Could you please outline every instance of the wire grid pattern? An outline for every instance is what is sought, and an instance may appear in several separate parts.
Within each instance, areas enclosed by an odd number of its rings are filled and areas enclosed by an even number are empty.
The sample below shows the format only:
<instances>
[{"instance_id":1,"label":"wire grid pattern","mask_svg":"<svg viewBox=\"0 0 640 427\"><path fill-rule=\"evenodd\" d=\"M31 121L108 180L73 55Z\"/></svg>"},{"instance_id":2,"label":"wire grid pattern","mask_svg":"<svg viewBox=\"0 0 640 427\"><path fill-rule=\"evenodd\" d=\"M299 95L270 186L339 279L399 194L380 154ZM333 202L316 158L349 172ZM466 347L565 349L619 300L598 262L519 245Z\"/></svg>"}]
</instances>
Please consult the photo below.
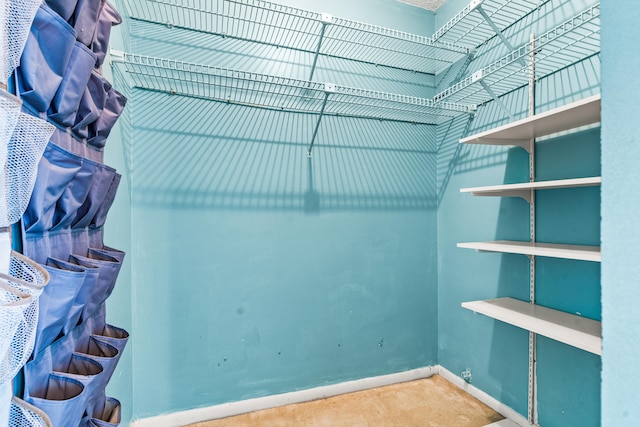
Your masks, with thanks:
<instances>
[{"instance_id":1,"label":"wire grid pattern","mask_svg":"<svg viewBox=\"0 0 640 427\"><path fill-rule=\"evenodd\" d=\"M7 39L7 45L5 51L4 46L0 46L0 53L3 64L7 64L8 68L0 75L0 79L6 84L8 78L16 67L19 65L21 55L24 48L31 25L38 8L42 2L41 0L4 0L5 5L2 13L6 12L7 3L8 5L8 18L6 22L7 25L0 28L0 32L5 31Z\"/></svg>"},{"instance_id":2,"label":"wire grid pattern","mask_svg":"<svg viewBox=\"0 0 640 427\"><path fill-rule=\"evenodd\" d=\"M432 42L431 38L355 21L260 0L124 0L132 18L233 38L310 53L427 73L438 73L469 53L468 49L445 42Z\"/></svg>"},{"instance_id":3,"label":"wire grid pattern","mask_svg":"<svg viewBox=\"0 0 640 427\"><path fill-rule=\"evenodd\" d=\"M54 126L41 119L20 112L19 118L7 147L6 167L0 173L0 213L0 226L7 226L16 222L20 219L28 204L34 186L37 173L37 167L45 147L54 131Z\"/></svg>"},{"instance_id":4,"label":"wire grid pattern","mask_svg":"<svg viewBox=\"0 0 640 427\"><path fill-rule=\"evenodd\" d=\"M22 316L11 343L8 348L6 354L0 356L0 371L12 379L24 365L32 354L35 338L35 332L38 319L39 298L44 288L49 281L49 276L46 270L30 259L13 251L10 258L9 275L0 274L1 278L10 286L21 292L31 296L31 302L24 307Z\"/></svg>"},{"instance_id":5,"label":"wire grid pattern","mask_svg":"<svg viewBox=\"0 0 640 427\"><path fill-rule=\"evenodd\" d=\"M432 40L446 42L466 47L473 50L497 34L480 12L479 7L483 10L497 28L502 31L551 0L472 0L468 5L434 33Z\"/></svg>"},{"instance_id":6,"label":"wire grid pattern","mask_svg":"<svg viewBox=\"0 0 640 427\"><path fill-rule=\"evenodd\" d=\"M16 397L13 397L11 402L9 427L53 427L46 413L34 406Z\"/></svg>"},{"instance_id":7,"label":"wire grid pattern","mask_svg":"<svg viewBox=\"0 0 640 427\"><path fill-rule=\"evenodd\" d=\"M448 117L469 112L469 107L448 103L441 103L436 106L432 100L414 97L339 86L227 69L210 66L126 53L119 53L119 59L114 56L114 62L122 62L131 76L135 87L230 103L283 111L333 115L419 123L424 124L437 124Z\"/></svg>"},{"instance_id":8,"label":"wire grid pattern","mask_svg":"<svg viewBox=\"0 0 640 427\"><path fill-rule=\"evenodd\" d=\"M600 9L599 4L595 4L579 14L537 37L533 43L535 50L535 72L538 79L587 58L600 53ZM479 82L483 80L498 97L528 83L529 75L529 66L522 63L528 63L532 45L531 41L503 57L436 95L433 99L438 102L446 99L450 102L479 105L491 100L491 97Z\"/></svg>"}]
</instances>

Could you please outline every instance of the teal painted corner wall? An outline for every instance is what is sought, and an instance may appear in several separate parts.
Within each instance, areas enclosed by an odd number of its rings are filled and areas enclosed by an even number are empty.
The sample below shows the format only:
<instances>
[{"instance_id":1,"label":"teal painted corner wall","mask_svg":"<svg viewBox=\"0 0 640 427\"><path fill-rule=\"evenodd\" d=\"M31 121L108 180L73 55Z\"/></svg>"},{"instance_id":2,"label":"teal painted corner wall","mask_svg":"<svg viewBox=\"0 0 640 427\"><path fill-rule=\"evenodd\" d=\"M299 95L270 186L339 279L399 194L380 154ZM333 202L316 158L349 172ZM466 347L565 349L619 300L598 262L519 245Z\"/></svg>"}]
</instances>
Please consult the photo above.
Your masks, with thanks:
<instances>
[{"instance_id":1,"label":"teal painted corner wall","mask_svg":"<svg viewBox=\"0 0 640 427\"><path fill-rule=\"evenodd\" d=\"M457 375L470 368L473 384L526 417L527 413L528 357L528 332L462 309L461 302L506 297L529 300L529 261L525 256L482 253L456 247L456 243L500 239L529 240L529 204L520 198L476 197L459 192L460 188L528 181L528 155L523 149L458 144L460 138L507 123L511 119L493 101L479 108L474 119L460 118L438 127L438 269L439 363ZM600 426L600 357L539 336L537 344L537 407L540 426ZM536 192L536 240L545 242L596 245L600 244L600 188L586 188ZM537 304L583 315L597 320L601 319L600 263L538 258L536 270ZM560 137L539 140L536 144L536 180L547 180L600 175L600 128L596 127L568 133ZM600 59L593 57L539 80L536 87L536 111L541 112L598 93L600 78ZM594 2L552 2L526 19L527 25L518 24L508 30L522 44L529 39L524 29L532 28L537 34L583 10ZM517 118L527 117L528 96L527 87L508 94L500 99ZM442 25L468 2L449 1L436 17L437 25ZM483 65L501 49L490 43L479 52L477 61Z\"/></svg>"},{"instance_id":2,"label":"teal painted corner wall","mask_svg":"<svg viewBox=\"0 0 640 427\"><path fill-rule=\"evenodd\" d=\"M135 90L129 109L132 141L112 133L106 161L126 175L107 224L106 243L128 251L125 267L108 305L108 321L132 331L132 339L108 391L123 401L124 419L128 420L438 364L457 374L470 367L475 385L522 413L526 413L527 333L459 308L462 301L500 296L528 298L528 260L521 256L480 254L454 247L457 242L501 238L526 239L528 235L528 203L518 199L473 198L458 188L526 180L526 153L520 149L464 148L457 145L458 138L508 121L494 105L483 106L472 123L462 118L435 128L406 125L389 126L356 119L330 119L321 130L311 163L304 155L313 119L304 116L211 104L200 100ZM600 358L546 339L539 339L540 422L545 426L599 425ZM185 48L185 35L140 22L130 29L133 51L225 66L307 78L309 58L265 50L250 58L229 51L223 43L213 46L197 41ZM538 201L539 240L598 244L600 193L593 189L576 189L542 194ZM600 319L599 266L583 262L540 260L538 274L540 303ZM361 7L361 0L316 2L291 0L283 3L428 36L468 1L449 0L436 15L390 0L375 0L375 7ZM592 128L538 144L539 179L595 175L600 171L600 128ZM325 60L318 68L318 80L430 98L447 81ZM537 107L540 112L598 92L600 59L593 58L540 81ZM635 415L618 390L607 397L607 380L621 381L625 372L604 360L603 425L620 425L620 414ZM620 317L612 327L611 354L632 373L631 362L615 349L625 345L619 328L632 324ZM520 118L525 116L526 93L518 90L503 99ZM568 17L592 2L561 2L555 13ZM603 246L624 239L602 223ZM603 175L607 175L606 125L603 129ZM609 295L612 312L625 294L616 291ZM577 147L586 148L579 157L566 160ZM612 270L608 281L618 282L624 276ZM603 313L607 316L607 291L603 291ZM602 200L606 220L607 192L604 186ZM575 206L584 207L585 215L576 214ZM605 321L605 358L607 353L607 325ZM620 220L613 208L607 214Z\"/></svg>"},{"instance_id":3,"label":"teal painted corner wall","mask_svg":"<svg viewBox=\"0 0 640 427\"><path fill-rule=\"evenodd\" d=\"M638 135L638 118L640 111L637 96L640 79L637 72L640 66L640 57L636 54L635 42L640 35L638 20L640 16L640 5L636 2L628 2L622 7L614 2L602 2L602 44L603 58L602 119L602 161L603 181L602 194L603 318L603 365L602 426L628 426L637 424L640 414L640 408L635 387L640 377L640 369L637 356L640 350L640 312L638 308L640 267L637 261L640 254L640 226L637 218L640 205L640 195L633 187L640 177L640 172L637 161L640 157L640 147Z\"/></svg>"}]
</instances>

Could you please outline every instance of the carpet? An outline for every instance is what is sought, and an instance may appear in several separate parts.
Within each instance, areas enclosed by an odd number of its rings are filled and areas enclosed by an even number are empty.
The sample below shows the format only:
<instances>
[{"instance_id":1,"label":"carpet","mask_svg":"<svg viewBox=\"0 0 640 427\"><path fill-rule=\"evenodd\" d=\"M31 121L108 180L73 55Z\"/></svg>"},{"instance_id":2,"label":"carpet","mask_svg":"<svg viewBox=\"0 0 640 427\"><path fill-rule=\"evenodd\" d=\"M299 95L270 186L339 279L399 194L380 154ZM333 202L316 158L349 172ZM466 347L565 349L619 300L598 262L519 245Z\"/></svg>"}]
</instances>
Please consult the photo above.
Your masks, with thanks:
<instances>
[{"instance_id":1,"label":"carpet","mask_svg":"<svg viewBox=\"0 0 640 427\"><path fill-rule=\"evenodd\" d=\"M253 427L258 426L281 427L465 427L480 427L502 420L502 416L481 402L438 375L429 378L356 392L324 399L259 411L228 418L192 424L187 427Z\"/></svg>"}]
</instances>

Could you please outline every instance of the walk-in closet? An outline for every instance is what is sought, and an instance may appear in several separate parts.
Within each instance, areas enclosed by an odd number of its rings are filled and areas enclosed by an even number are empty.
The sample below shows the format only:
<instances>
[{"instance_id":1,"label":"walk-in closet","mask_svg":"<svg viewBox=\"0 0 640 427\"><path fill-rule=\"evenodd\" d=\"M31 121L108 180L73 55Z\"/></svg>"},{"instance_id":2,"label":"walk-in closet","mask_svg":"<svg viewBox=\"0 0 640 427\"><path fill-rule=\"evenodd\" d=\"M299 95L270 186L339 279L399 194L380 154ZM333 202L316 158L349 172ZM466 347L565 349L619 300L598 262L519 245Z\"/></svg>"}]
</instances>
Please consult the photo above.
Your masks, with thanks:
<instances>
[{"instance_id":1,"label":"walk-in closet","mask_svg":"<svg viewBox=\"0 0 640 427\"><path fill-rule=\"evenodd\" d=\"M640 314L636 308L640 226L636 220L640 200L630 186L639 178L637 124L640 57L633 46L640 35L640 4L587 0L2 0L0 38L0 230L0 427L176 427L217 420L223 425L401 425L457 427L631 427L638 424L640 405L632 386L640 376L636 360ZM366 417L352 418L331 399L314 410L318 419L284 408L289 405L357 395ZM445 400L397 399L412 389ZM281 408L279 421L255 411ZM402 416L382 414L392 403Z\"/></svg>"}]
</instances>

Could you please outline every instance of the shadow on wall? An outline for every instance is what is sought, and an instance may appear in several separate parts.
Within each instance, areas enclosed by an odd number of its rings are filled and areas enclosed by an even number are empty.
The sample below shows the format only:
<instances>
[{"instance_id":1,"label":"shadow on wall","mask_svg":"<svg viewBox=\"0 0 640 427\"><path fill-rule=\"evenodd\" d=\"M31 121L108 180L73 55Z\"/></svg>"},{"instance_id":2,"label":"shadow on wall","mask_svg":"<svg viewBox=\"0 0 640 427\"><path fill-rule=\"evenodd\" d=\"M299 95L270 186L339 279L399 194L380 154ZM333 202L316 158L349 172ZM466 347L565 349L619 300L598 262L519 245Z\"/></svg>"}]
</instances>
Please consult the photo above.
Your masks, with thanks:
<instances>
[{"instance_id":1,"label":"shadow on wall","mask_svg":"<svg viewBox=\"0 0 640 427\"><path fill-rule=\"evenodd\" d=\"M317 120L315 115L266 110L150 91L134 89L130 113L133 119L129 166L134 186L133 201L144 205L180 208L219 209L303 210L308 213L341 210L422 210L436 208L436 159L435 130L434 126L339 117L325 117L320 125L311 159L306 155Z\"/></svg>"}]
</instances>

